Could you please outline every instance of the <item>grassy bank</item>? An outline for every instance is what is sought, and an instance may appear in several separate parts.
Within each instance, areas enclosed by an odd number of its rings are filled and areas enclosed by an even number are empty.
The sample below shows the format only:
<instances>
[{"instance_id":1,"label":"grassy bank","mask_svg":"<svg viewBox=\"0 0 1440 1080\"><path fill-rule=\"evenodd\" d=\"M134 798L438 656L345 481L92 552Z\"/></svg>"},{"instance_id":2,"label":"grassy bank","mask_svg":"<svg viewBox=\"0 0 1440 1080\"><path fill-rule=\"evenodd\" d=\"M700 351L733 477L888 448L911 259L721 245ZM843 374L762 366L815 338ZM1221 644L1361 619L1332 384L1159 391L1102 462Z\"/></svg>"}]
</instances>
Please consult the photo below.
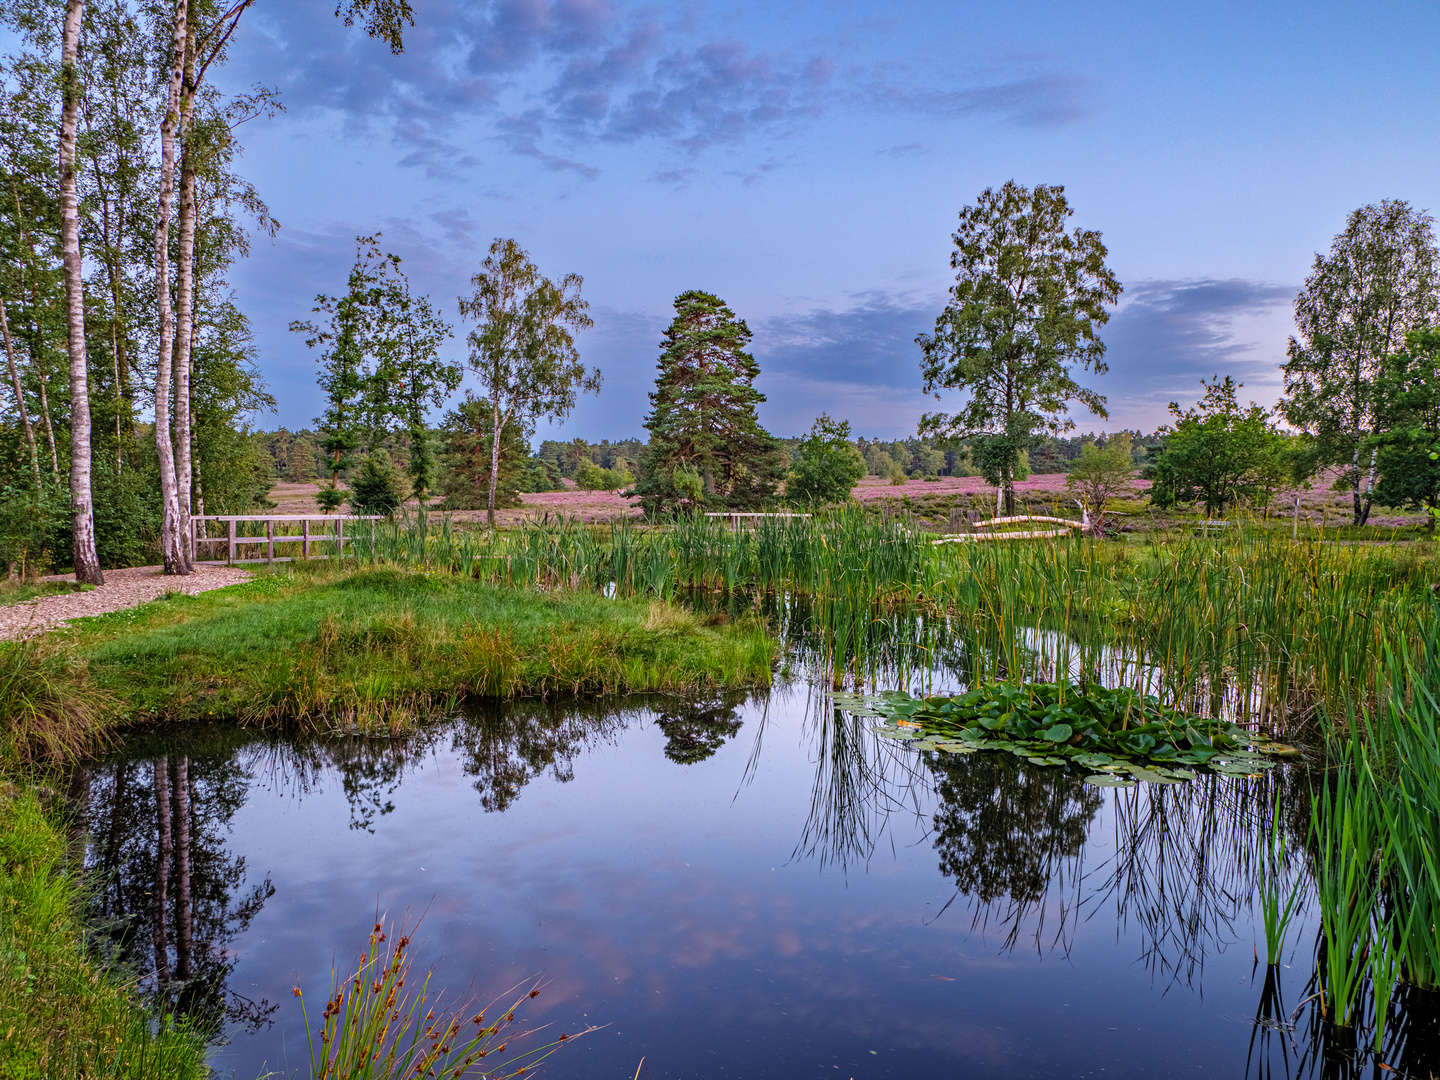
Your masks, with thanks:
<instances>
[{"instance_id":1,"label":"grassy bank","mask_svg":"<svg viewBox=\"0 0 1440 1080\"><path fill-rule=\"evenodd\" d=\"M52 1078L201 1078L207 1075L204 1040L196 1033L159 1024L137 1003L129 987L102 970L86 950L79 883L72 877L73 863L62 831L44 815L36 795L8 789L0 797L0 1074L11 1080Z\"/></svg>"},{"instance_id":2,"label":"grassy bank","mask_svg":"<svg viewBox=\"0 0 1440 1080\"><path fill-rule=\"evenodd\" d=\"M132 720L232 717L245 721L289 720L360 725L401 722L422 710L447 707L465 696L505 697L563 694L669 693L768 684L774 649L759 620L697 617L669 603L558 589L542 591L493 585L451 575L379 569L331 570L323 566L263 573L248 585L160 602L86 621L75 637L75 649L113 712Z\"/></svg>"}]
</instances>

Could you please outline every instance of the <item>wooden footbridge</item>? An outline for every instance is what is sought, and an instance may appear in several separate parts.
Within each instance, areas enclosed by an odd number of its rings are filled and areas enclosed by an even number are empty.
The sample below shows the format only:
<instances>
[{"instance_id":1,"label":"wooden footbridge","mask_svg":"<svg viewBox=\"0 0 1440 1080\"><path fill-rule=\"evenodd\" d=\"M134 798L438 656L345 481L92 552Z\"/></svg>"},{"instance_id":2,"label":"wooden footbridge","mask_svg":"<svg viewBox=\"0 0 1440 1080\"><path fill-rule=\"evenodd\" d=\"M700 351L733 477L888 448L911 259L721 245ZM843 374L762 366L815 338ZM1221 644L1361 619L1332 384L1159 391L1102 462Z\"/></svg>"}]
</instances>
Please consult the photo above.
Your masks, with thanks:
<instances>
[{"instance_id":1,"label":"wooden footbridge","mask_svg":"<svg viewBox=\"0 0 1440 1080\"><path fill-rule=\"evenodd\" d=\"M274 563L276 545L299 544L299 558L310 559L314 545L326 550L316 557L342 556L346 540L345 523L380 520L377 515L199 515L191 517L190 550L192 561L216 563ZM215 545L224 545L225 558L201 559L201 550L211 551ZM264 545L264 557L241 557L244 551L256 545ZM263 522L264 535L240 535L242 525L258 529ZM209 522L222 522L225 534L211 537ZM279 561L290 561L296 555L281 556ZM312 530L312 522L319 526Z\"/></svg>"},{"instance_id":2,"label":"wooden footbridge","mask_svg":"<svg viewBox=\"0 0 1440 1080\"><path fill-rule=\"evenodd\" d=\"M961 543L1012 540L1054 538L1072 535L1074 531L1089 532L1092 527L1087 513L1082 511L1082 519L1078 521L1054 516L1036 515L1021 515L1002 517L973 523L973 532L953 535L930 541L935 545L950 543ZM990 532L981 530L988 530L1003 526L1034 524L1061 526L1057 528L1026 529Z\"/></svg>"}]
</instances>

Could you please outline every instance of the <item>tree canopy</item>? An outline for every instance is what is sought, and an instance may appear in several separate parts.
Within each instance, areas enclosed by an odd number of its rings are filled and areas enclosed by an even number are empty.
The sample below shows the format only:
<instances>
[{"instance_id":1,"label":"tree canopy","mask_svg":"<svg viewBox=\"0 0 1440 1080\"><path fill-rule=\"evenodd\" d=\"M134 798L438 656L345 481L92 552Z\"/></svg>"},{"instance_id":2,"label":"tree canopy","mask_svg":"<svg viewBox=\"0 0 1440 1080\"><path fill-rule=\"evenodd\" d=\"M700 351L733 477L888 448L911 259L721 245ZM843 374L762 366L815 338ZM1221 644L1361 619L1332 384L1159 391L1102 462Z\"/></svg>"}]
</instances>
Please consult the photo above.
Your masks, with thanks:
<instances>
[{"instance_id":1,"label":"tree canopy","mask_svg":"<svg viewBox=\"0 0 1440 1080\"><path fill-rule=\"evenodd\" d=\"M1105 397L1075 381L1076 368L1103 374L1105 346L1098 336L1122 288L1105 261L1107 253L1098 231L1065 228L1072 212L1061 186L1037 185L1033 190L1009 181L999 191L987 188L974 205L962 209L950 262L957 279L932 334L917 336L925 391L941 401L940 391L960 391L968 399L956 414L932 413L922 417L920 432L955 437L988 436L990 450L999 457L998 478L1007 512L1014 507L1013 482L1019 456L1038 432L1057 433L1074 427L1067 415L1070 403L1078 401L1099 417L1106 417Z\"/></svg>"},{"instance_id":2,"label":"tree canopy","mask_svg":"<svg viewBox=\"0 0 1440 1080\"><path fill-rule=\"evenodd\" d=\"M1327 255L1317 254L1311 272L1295 302L1297 335L1290 339L1284 366L1285 396L1281 407L1286 420L1315 438L1318 465L1339 464L1348 466L1344 480L1352 491L1354 524L1363 524L1369 516L1378 461L1377 380L1386 357L1401 350L1409 332L1425 327L1436 315L1436 246L1432 218L1401 200L1387 200L1355 209ZM1368 469L1361 457L1368 444Z\"/></svg>"}]
</instances>

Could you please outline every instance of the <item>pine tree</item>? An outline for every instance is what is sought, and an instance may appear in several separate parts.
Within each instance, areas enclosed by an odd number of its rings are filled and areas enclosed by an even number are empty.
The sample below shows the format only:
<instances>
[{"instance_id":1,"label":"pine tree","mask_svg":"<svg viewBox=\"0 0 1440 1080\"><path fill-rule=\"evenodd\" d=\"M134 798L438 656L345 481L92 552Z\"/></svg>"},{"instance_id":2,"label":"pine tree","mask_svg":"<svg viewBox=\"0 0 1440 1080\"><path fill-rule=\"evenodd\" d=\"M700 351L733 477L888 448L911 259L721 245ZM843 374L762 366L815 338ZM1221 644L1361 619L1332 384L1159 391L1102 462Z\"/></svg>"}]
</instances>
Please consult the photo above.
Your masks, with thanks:
<instances>
[{"instance_id":1,"label":"pine tree","mask_svg":"<svg viewBox=\"0 0 1440 1080\"><path fill-rule=\"evenodd\" d=\"M675 299L676 314L663 340L655 391L650 396L652 411L644 424L651 436L642 466L642 479L635 489L649 515L687 505L691 509L754 510L768 503L785 474L789 459L778 441L760 426L755 407L766 398L752 386L760 367L744 347L753 335L718 296L689 290Z\"/></svg>"}]
</instances>

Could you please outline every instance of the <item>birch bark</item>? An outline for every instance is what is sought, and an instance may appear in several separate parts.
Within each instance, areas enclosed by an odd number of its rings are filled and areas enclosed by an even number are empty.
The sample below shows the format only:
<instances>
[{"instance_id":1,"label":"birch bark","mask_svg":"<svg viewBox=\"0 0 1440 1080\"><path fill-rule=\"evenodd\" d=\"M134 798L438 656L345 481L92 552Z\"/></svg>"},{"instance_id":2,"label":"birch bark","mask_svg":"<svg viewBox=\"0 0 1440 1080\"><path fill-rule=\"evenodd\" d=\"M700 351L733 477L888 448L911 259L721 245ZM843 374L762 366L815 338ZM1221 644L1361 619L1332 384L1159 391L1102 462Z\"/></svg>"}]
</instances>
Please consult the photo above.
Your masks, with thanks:
<instances>
[{"instance_id":1,"label":"birch bark","mask_svg":"<svg viewBox=\"0 0 1440 1080\"><path fill-rule=\"evenodd\" d=\"M70 493L73 528L73 561L77 582L99 585L104 583L96 546L92 493L91 422L88 394L88 365L85 336L83 272L79 238L79 209L76 170L76 151L80 89L77 61L84 0L67 0L62 40L61 70L63 95L60 138L60 173L62 246L67 306L67 342L70 367L71 441Z\"/></svg>"},{"instance_id":2,"label":"birch bark","mask_svg":"<svg viewBox=\"0 0 1440 1080\"><path fill-rule=\"evenodd\" d=\"M183 542L180 523L179 493L170 408L174 339L170 292L169 238L174 190L177 129L180 121L180 96L186 65L188 38L188 0L176 0L166 110L161 126L161 159L154 254L156 273L156 297L158 324L158 358L155 391L155 434L159 466L162 503L161 547L165 575L182 575L189 572L188 545Z\"/></svg>"},{"instance_id":3,"label":"birch bark","mask_svg":"<svg viewBox=\"0 0 1440 1080\"><path fill-rule=\"evenodd\" d=\"M181 95L180 127L179 238L178 248L174 364L176 477L180 532L184 545L187 570L193 570L189 541L191 525L193 479L191 425L191 364L195 301L194 278L194 248L197 223L196 168L194 148L189 137L192 127L197 88L195 70L195 29L192 21L188 27Z\"/></svg>"},{"instance_id":4,"label":"birch bark","mask_svg":"<svg viewBox=\"0 0 1440 1080\"><path fill-rule=\"evenodd\" d=\"M152 937L156 975L162 986L169 982L169 959L166 928L168 878L172 847L169 786L167 757L161 756L153 762L153 782L155 806L157 817L157 848L154 885L152 892Z\"/></svg>"}]
</instances>

